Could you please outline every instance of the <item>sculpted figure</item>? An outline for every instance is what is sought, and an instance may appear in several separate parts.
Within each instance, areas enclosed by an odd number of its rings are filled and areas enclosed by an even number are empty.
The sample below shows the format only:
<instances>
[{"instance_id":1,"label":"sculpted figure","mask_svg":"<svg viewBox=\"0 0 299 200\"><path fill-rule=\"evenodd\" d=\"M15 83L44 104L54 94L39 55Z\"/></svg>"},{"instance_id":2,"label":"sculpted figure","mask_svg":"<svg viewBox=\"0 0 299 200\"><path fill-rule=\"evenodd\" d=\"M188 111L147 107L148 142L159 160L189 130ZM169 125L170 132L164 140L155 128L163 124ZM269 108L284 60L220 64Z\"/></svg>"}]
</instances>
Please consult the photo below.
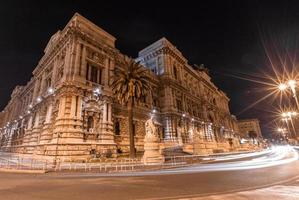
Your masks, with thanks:
<instances>
[{"instance_id":1,"label":"sculpted figure","mask_svg":"<svg viewBox=\"0 0 299 200\"><path fill-rule=\"evenodd\" d=\"M194 127L190 128L188 132L189 140L191 143L193 141L194 133L194 128L192 128Z\"/></svg>"},{"instance_id":2,"label":"sculpted figure","mask_svg":"<svg viewBox=\"0 0 299 200\"><path fill-rule=\"evenodd\" d=\"M178 126L177 129L178 137L178 141L179 145L183 145L182 134L182 127Z\"/></svg>"},{"instance_id":3,"label":"sculpted figure","mask_svg":"<svg viewBox=\"0 0 299 200\"><path fill-rule=\"evenodd\" d=\"M147 120L145 124L146 133L145 138L147 140L153 140L157 139L157 130L155 125L152 119L151 118Z\"/></svg>"}]
</instances>

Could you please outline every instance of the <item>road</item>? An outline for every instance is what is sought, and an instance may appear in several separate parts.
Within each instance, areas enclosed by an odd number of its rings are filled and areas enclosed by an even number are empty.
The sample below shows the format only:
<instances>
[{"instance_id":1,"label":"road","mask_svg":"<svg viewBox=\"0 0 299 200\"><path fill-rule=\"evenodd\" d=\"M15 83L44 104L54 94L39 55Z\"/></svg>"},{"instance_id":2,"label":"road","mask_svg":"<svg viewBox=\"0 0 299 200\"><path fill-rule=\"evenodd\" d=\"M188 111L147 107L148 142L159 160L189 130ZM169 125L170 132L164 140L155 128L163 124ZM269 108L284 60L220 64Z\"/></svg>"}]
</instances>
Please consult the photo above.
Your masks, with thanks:
<instances>
[{"instance_id":1,"label":"road","mask_svg":"<svg viewBox=\"0 0 299 200\"><path fill-rule=\"evenodd\" d=\"M18 200L53 199L70 199L74 200L81 199L87 200L92 199L160 199L181 199L185 198L205 199L226 193L240 194L239 191L258 191L257 188L269 188L289 182L299 180L299 169L298 152L291 148L285 147L280 147L256 153L224 156L218 158L206 164L199 164L194 166L177 169L158 171L121 174L116 175L110 174L104 176L97 174L79 174L75 173L67 174L41 174L37 175L27 174L16 174L0 173L0 199ZM231 195L226 199L231 199Z\"/></svg>"}]
</instances>

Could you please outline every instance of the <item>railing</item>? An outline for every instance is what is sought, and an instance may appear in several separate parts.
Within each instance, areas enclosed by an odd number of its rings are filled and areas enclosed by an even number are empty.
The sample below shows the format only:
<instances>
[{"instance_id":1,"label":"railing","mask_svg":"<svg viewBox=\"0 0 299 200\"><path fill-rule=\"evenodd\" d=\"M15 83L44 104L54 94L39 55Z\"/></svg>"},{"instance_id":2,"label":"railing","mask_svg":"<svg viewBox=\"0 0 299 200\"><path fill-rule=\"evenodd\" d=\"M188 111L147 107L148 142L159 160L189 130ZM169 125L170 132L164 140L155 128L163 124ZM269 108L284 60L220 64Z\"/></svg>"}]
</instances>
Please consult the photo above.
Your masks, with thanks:
<instances>
[{"instance_id":1,"label":"railing","mask_svg":"<svg viewBox=\"0 0 299 200\"><path fill-rule=\"evenodd\" d=\"M200 163L205 163L214 160L215 157L225 155L230 155L233 153L219 153L221 154L207 156L197 155L170 156L165 157L165 162L162 163L144 164L141 159L119 158L113 158L91 159L89 160L85 159L79 160L82 162L71 162L70 160L62 159L57 159L55 163L53 160L39 159L34 158L30 157L26 157L19 155L8 155L4 156L0 154L0 168L9 169L32 170L57 171L62 171L66 172L70 171L93 172L100 173L123 172L141 171L148 170L157 170L189 166ZM147 158L150 159L155 159L153 158Z\"/></svg>"}]
</instances>

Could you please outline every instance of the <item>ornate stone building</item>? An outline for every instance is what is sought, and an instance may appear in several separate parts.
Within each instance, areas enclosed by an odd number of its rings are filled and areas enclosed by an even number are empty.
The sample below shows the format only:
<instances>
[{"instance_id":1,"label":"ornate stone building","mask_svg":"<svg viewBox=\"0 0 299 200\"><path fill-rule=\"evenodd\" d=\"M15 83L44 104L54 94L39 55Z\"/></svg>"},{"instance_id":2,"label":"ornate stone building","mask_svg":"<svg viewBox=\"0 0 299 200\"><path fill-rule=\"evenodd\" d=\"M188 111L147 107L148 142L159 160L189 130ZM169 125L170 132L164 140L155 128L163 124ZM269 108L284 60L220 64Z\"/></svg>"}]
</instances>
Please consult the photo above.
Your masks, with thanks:
<instances>
[{"instance_id":1,"label":"ornate stone building","mask_svg":"<svg viewBox=\"0 0 299 200\"><path fill-rule=\"evenodd\" d=\"M257 138L261 139L263 138L262 136L261 129L259 124L259 120L257 119L241 119L243 120L238 120L238 124L240 135L243 138L250 138L249 133L252 132L256 134Z\"/></svg>"},{"instance_id":2,"label":"ornate stone building","mask_svg":"<svg viewBox=\"0 0 299 200\"><path fill-rule=\"evenodd\" d=\"M45 49L44 54L33 72L33 76L26 86L17 86L12 93L10 102L0 114L0 146L1 150L46 156L83 157L88 157L94 154L109 156L127 152L129 147L128 127L126 106L120 105L113 97L113 93L110 86L114 68L121 67L125 56L115 47L115 38L79 14L75 14L63 30L59 31L52 36ZM152 90L141 102L134 106L134 130L137 150L142 152L145 132L144 122L151 117L155 118L161 140L160 148L180 147L187 151L198 153L212 152L217 150L226 151L237 147L238 142L232 143L231 141L238 141L238 130L236 118L230 114L228 104L230 99L211 82L207 69L202 66L191 66L181 52L166 39L162 38L139 52L137 60L143 65L150 69L148 74L151 79Z\"/></svg>"}]
</instances>

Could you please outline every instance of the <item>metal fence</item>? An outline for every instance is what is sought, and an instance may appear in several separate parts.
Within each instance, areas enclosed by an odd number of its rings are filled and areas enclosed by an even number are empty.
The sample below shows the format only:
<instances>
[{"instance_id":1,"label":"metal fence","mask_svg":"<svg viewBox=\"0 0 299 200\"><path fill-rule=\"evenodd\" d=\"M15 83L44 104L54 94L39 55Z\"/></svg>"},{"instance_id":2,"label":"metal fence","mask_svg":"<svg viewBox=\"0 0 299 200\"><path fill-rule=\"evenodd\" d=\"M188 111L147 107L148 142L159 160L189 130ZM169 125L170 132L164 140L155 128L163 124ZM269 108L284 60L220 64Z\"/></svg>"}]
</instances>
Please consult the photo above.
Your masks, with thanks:
<instances>
[{"instance_id":1,"label":"metal fence","mask_svg":"<svg viewBox=\"0 0 299 200\"><path fill-rule=\"evenodd\" d=\"M160 164L144 164L141 159L119 158L113 158L91 159L90 160L84 159L79 162L70 162L70 160L62 159L58 159L54 162L53 160L41 159L34 158L29 156L26 157L22 155L11 154L5 154L1 153L0 156L0 168L8 169L33 170L55 171L70 172L75 171L104 173L117 172L139 171L146 170L154 170L167 169L177 167L181 167L194 165L194 164L210 162L210 161L219 156L228 155L230 154L222 154L205 156L199 155L169 156L165 157L165 162Z\"/></svg>"}]
</instances>

